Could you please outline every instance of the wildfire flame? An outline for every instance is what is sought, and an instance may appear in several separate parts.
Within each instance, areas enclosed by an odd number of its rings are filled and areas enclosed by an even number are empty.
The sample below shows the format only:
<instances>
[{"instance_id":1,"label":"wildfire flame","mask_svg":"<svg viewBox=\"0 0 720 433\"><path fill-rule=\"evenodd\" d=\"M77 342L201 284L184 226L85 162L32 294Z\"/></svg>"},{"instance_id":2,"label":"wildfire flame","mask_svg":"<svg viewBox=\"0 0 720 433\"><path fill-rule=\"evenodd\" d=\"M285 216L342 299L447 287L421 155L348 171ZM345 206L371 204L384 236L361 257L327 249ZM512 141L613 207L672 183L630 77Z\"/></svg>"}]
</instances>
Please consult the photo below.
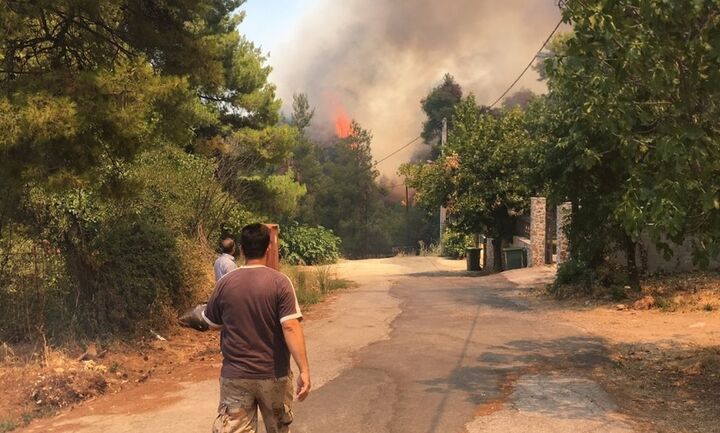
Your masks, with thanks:
<instances>
[{"instance_id":1,"label":"wildfire flame","mask_svg":"<svg viewBox=\"0 0 720 433\"><path fill-rule=\"evenodd\" d=\"M334 112L336 133L339 138L345 138L349 136L351 132L351 122L349 117L347 113L343 107L340 104L336 105Z\"/></svg>"}]
</instances>

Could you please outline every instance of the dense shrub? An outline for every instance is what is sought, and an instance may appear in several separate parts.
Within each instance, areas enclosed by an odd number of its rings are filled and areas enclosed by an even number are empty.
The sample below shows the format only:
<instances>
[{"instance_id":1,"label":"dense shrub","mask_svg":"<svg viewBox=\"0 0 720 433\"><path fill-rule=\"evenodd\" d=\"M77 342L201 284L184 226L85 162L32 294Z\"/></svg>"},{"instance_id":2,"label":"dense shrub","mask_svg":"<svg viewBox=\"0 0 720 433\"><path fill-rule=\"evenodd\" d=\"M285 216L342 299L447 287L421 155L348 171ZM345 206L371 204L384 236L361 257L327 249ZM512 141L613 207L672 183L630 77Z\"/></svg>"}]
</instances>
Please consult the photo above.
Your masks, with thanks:
<instances>
[{"instance_id":1,"label":"dense shrub","mask_svg":"<svg viewBox=\"0 0 720 433\"><path fill-rule=\"evenodd\" d=\"M593 276L592 268L588 264L581 260L573 259L560 264L557 270L555 283L556 285L579 284L586 286L591 284Z\"/></svg>"},{"instance_id":2,"label":"dense shrub","mask_svg":"<svg viewBox=\"0 0 720 433\"><path fill-rule=\"evenodd\" d=\"M19 233L7 230L0 244L0 341L11 341L30 340L49 333L51 337L54 330L73 331L71 306L74 299L64 258L57 250L46 243L33 241Z\"/></svg>"},{"instance_id":3,"label":"dense shrub","mask_svg":"<svg viewBox=\"0 0 720 433\"><path fill-rule=\"evenodd\" d=\"M148 221L158 222L174 232L188 236L194 236L201 225L204 234L211 239L217 238L222 232L237 233L244 225L258 219L255 215L243 208L241 204L227 193L214 176L217 166L213 161L171 147L142 153L130 168L128 177L129 181L141 185L142 193L122 202L125 211L132 210L136 213L142 213Z\"/></svg>"},{"instance_id":4,"label":"dense shrub","mask_svg":"<svg viewBox=\"0 0 720 433\"><path fill-rule=\"evenodd\" d=\"M53 342L79 337L88 338L113 333L124 336L146 333L148 328L160 331L174 323L177 312L206 296L213 286L211 245L221 232L236 233L244 224L259 219L234 199L213 178L214 162L170 148L160 151L145 152L115 175L123 178L121 188L110 191L107 186L113 180L101 175L96 184L63 192L33 187L22 205L23 210L34 217L33 226L18 224L4 226L0 238L0 341L36 340L42 336Z\"/></svg>"},{"instance_id":5,"label":"dense shrub","mask_svg":"<svg viewBox=\"0 0 720 433\"><path fill-rule=\"evenodd\" d=\"M626 272L622 267L607 260L594 267L579 259L572 259L559 265L554 283L550 288L550 292L559 298L563 298L580 294L583 295L592 293L609 297L610 299L617 300L623 299L626 295L625 290Z\"/></svg>"},{"instance_id":6,"label":"dense shrub","mask_svg":"<svg viewBox=\"0 0 720 433\"><path fill-rule=\"evenodd\" d=\"M170 313L169 307L187 306L192 296L189 290L181 285L181 262L173 233L163 227L151 224L142 220L122 222L111 228L97 241L98 265L93 283L95 293L93 299L94 308L88 305L88 313L94 313L97 326L101 329L126 332L143 327L138 325L146 323L150 326L165 327Z\"/></svg>"},{"instance_id":7,"label":"dense shrub","mask_svg":"<svg viewBox=\"0 0 720 433\"><path fill-rule=\"evenodd\" d=\"M280 228L280 253L282 258L287 262L291 264L298 264L309 265L333 263L339 259L340 255L340 246L341 240L332 231L321 226L313 227L301 225L294 223Z\"/></svg>"},{"instance_id":8,"label":"dense shrub","mask_svg":"<svg viewBox=\"0 0 720 433\"><path fill-rule=\"evenodd\" d=\"M467 247L473 246L473 236L453 230L449 228L443 232L442 249L442 254L447 257L456 258L456 259L465 257Z\"/></svg>"}]
</instances>

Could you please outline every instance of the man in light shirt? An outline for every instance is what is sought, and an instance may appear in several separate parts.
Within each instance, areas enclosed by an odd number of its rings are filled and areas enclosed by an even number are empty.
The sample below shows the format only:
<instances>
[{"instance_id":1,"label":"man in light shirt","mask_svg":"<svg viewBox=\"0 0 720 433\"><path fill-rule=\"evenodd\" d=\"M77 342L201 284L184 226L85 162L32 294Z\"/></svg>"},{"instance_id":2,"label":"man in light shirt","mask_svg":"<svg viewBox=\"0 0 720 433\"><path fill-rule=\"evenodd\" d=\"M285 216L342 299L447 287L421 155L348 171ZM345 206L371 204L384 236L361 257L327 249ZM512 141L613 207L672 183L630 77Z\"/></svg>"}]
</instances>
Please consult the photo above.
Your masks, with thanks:
<instances>
[{"instance_id":1,"label":"man in light shirt","mask_svg":"<svg viewBox=\"0 0 720 433\"><path fill-rule=\"evenodd\" d=\"M223 238L220 243L221 254L214 263L214 273L216 282L220 280L227 273L237 268L235 261L235 242L231 237Z\"/></svg>"}]
</instances>

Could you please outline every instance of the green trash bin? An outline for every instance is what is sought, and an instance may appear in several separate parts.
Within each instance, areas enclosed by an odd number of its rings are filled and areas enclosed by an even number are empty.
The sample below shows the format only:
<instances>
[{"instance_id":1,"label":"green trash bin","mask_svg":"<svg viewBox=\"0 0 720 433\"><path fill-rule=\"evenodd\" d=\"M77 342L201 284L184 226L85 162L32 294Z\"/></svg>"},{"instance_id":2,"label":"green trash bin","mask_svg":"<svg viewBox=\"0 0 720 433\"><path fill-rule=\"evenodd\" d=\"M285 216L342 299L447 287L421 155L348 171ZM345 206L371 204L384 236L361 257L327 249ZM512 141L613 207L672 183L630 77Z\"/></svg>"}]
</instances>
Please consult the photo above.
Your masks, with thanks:
<instances>
[{"instance_id":1,"label":"green trash bin","mask_svg":"<svg viewBox=\"0 0 720 433\"><path fill-rule=\"evenodd\" d=\"M525 248L519 247L512 247L503 249L505 268L506 270L517 269L527 267L527 256Z\"/></svg>"},{"instance_id":2,"label":"green trash bin","mask_svg":"<svg viewBox=\"0 0 720 433\"><path fill-rule=\"evenodd\" d=\"M480 262L480 257L482 248L476 247L467 247L466 250L466 259L467 271L480 271L482 270Z\"/></svg>"}]
</instances>

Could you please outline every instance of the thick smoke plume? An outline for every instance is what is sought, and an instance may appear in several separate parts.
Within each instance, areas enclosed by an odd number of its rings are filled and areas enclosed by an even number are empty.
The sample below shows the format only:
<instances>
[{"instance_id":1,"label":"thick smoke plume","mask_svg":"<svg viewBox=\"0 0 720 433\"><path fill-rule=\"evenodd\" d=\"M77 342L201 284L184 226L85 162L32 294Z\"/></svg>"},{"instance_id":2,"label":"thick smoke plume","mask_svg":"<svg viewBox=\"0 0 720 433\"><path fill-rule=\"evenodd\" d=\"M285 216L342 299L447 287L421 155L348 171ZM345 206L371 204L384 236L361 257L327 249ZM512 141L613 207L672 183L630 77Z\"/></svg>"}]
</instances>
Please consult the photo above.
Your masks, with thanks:
<instances>
[{"instance_id":1,"label":"thick smoke plume","mask_svg":"<svg viewBox=\"0 0 720 433\"><path fill-rule=\"evenodd\" d=\"M293 92L307 92L311 103L317 107L315 122L320 130L336 131L338 113L345 112L374 134L373 154L379 160L420 134L423 117L419 102L449 71L463 87L465 93L473 92L480 103L489 103L498 97L530 60L559 19L560 13L554 0L345 0L319 0L296 29L291 41L271 56L275 71L272 78L279 86L280 95L289 107ZM399 164L408 161L424 144L416 144L378 166L383 174L393 177ZM545 91L534 71L529 71L516 88L525 87L537 92Z\"/></svg>"}]
</instances>

